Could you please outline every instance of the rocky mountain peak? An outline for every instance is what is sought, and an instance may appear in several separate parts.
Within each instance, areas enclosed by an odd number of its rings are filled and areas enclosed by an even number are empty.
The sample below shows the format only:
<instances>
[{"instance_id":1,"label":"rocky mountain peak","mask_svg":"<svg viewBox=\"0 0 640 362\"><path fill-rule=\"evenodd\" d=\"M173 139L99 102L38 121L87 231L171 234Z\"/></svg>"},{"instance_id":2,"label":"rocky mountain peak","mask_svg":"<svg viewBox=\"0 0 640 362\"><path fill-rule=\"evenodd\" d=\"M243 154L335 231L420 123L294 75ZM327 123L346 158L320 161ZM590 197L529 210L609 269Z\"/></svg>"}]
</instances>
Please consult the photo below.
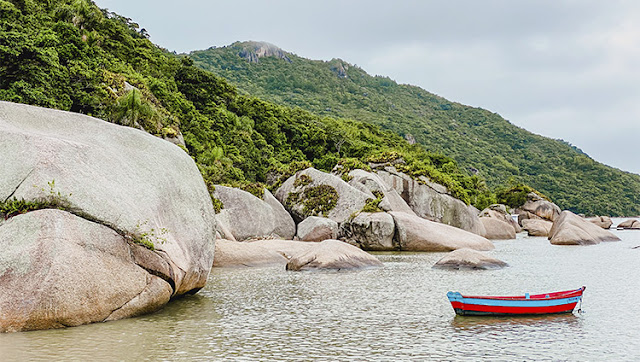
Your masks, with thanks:
<instances>
[{"instance_id":1,"label":"rocky mountain peak","mask_svg":"<svg viewBox=\"0 0 640 362\"><path fill-rule=\"evenodd\" d=\"M259 58L268 57L275 57L284 60L291 64L291 60L288 56L288 53L284 51L280 48L272 44L266 42L252 41L248 41L246 42L239 42L232 44L233 47L238 48L238 55L243 58L252 63L259 63Z\"/></svg>"}]
</instances>

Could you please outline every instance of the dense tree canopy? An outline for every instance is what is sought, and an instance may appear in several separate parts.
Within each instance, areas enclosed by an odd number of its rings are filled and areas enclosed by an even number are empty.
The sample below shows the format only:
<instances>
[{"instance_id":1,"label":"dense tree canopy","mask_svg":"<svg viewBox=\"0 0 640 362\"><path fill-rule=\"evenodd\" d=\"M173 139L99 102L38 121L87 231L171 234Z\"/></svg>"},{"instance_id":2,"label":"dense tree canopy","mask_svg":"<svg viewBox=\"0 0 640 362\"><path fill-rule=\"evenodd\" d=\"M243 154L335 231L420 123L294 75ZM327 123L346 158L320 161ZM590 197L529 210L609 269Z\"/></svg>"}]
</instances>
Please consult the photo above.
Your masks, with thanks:
<instances>
[{"instance_id":1,"label":"dense tree canopy","mask_svg":"<svg viewBox=\"0 0 640 362\"><path fill-rule=\"evenodd\" d=\"M247 95L240 95L234 86L211 72L195 67L190 57L173 54L151 43L146 32L130 19L99 8L89 0L10 1L0 0L0 99L88 114L116 123L141 128L152 134L167 137L183 134L187 151L194 158L208 185L224 183L257 191L263 183L274 184L298 169L312 165L323 170L330 170L340 161L356 159L360 162L392 157L405 159L404 170L416 176L425 175L447 186L452 194L464 201L482 207L496 199L479 176L470 176L460 170L453 159L418 145L411 145L399 136L368 123L335 117L319 116L302 109L279 105Z\"/></svg>"},{"instance_id":2,"label":"dense tree canopy","mask_svg":"<svg viewBox=\"0 0 640 362\"><path fill-rule=\"evenodd\" d=\"M286 53L286 58L271 57L251 58L252 62L240 56L251 51L256 43L236 43L231 46L191 52L195 65L228 79L243 92L283 105L300 107L319 115L350 118L376 125L417 142L432 152L445 154L458 161L465 173L479 175L495 188L508 183L510 179L530 185L548 196L562 208L587 214L640 215L640 176L615 169L596 162L577 148L563 141L542 137L515 126L495 113L449 101L415 86L401 85L386 77L370 76L360 68L337 59L326 62L310 60Z\"/></svg>"}]
</instances>

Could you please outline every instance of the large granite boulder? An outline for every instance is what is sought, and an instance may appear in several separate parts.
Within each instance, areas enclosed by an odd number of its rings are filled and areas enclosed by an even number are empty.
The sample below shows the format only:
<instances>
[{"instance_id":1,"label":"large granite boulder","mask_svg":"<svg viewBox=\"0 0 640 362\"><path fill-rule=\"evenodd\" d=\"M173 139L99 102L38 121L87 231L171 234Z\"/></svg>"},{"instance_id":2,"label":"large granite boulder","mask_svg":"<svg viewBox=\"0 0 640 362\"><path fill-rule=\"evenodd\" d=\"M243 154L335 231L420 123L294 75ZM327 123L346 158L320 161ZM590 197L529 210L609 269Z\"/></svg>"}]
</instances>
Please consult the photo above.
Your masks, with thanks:
<instances>
[{"instance_id":1,"label":"large granite boulder","mask_svg":"<svg viewBox=\"0 0 640 362\"><path fill-rule=\"evenodd\" d=\"M522 227L527 232L529 236L533 236L548 237L553 224L551 221L540 219L525 219L521 221L523 222Z\"/></svg>"},{"instance_id":2,"label":"large granite boulder","mask_svg":"<svg viewBox=\"0 0 640 362\"><path fill-rule=\"evenodd\" d=\"M610 217L606 216L598 216L594 217L586 218L586 220L595 224L603 228L604 229L610 229L610 228L613 224L613 223Z\"/></svg>"},{"instance_id":3,"label":"large granite boulder","mask_svg":"<svg viewBox=\"0 0 640 362\"><path fill-rule=\"evenodd\" d=\"M549 239L552 245L590 245L597 244L603 241L619 241L620 239L609 231L605 230L598 226L569 211L565 210L555 220L549 234Z\"/></svg>"},{"instance_id":4,"label":"large granite boulder","mask_svg":"<svg viewBox=\"0 0 640 362\"><path fill-rule=\"evenodd\" d=\"M483 236L491 240L506 240L515 239L516 233L513 227L508 223L502 220L497 218L487 217L480 217L480 221L481 221L485 229L485 233Z\"/></svg>"},{"instance_id":5,"label":"large granite boulder","mask_svg":"<svg viewBox=\"0 0 640 362\"><path fill-rule=\"evenodd\" d=\"M310 216L298 224L297 231L297 236L298 240L320 242L329 239L336 239L338 236L339 226L337 222L331 219L322 217Z\"/></svg>"},{"instance_id":6,"label":"large granite boulder","mask_svg":"<svg viewBox=\"0 0 640 362\"><path fill-rule=\"evenodd\" d=\"M521 226L523 219L542 219L554 222L561 212L561 209L556 204L544 199L535 193L532 192L527 195L527 200L523 206L518 210L519 218L518 220Z\"/></svg>"},{"instance_id":7,"label":"large granite boulder","mask_svg":"<svg viewBox=\"0 0 640 362\"><path fill-rule=\"evenodd\" d=\"M640 221L639 221L636 219L629 219L627 220L626 220L617 225L617 228L620 229L640 229Z\"/></svg>"},{"instance_id":8,"label":"large granite boulder","mask_svg":"<svg viewBox=\"0 0 640 362\"><path fill-rule=\"evenodd\" d=\"M485 231L484 227L478 217L478 211L475 207L468 205L451 195L446 187L433 182L425 177L415 180L411 177L401 172L397 171L395 167L391 166L387 166L382 170L377 170L376 173L383 182L398 193L418 216L434 221L450 225L480 235L484 235Z\"/></svg>"},{"instance_id":9,"label":"large granite boulder","mask_svg":"<svg viewBox=\"0 0 640 362\"><path fill-rule=\"evenodd\" d=\"M271 238L292 239L295 234L295 224L291 216L266 188L263 192L263 200L248 192L235 188L216 185L214 195L223 203L224 207L216 217L221 230L228 230L233 236L235 240L241 241L250 239Z\"/></svg>"},{"instance_id":10,"label":"large granite boulder","mask_svg":"<svg viewBox=\"0 0 640 362\"><path fill-rule=\"evenodd\" d=\"M346 221L352 214L361 211L368 199L376 199L372 193L368 194L350 185L337 176L319 171L313 168L308 168L295 174L288 179L283 184L276 192L275 196L287 209L297 223L310 216L322 216L327 217L339 223Z\"/></svg>"},{"instance_id":11,"label":"large granite boulder","mask_svg":"<svg viewBox=\"0 0 640 362\"><path fill-rule=\"evenodd\" d=\"M374 173L365 171L360 169L356 169L349 172L348 176L352 179L348 183L366 193L378 194L383 196L381 203L378 205L385 211L396 211L414 214L413 210L409 206L396 190L384 182L379 176Z\"/></svg>"},{"instance_id":12,"label":"large granite boulder","mask_svg":"<svg viewBox=\"0 0 640 362\"><path fill-rule=\"evenodd\" d=\"M0 101L0 200L62 200L66 211L44 210L16 216L0 223L0 290L7 291L0 294L0 331L14 331L60 327L127 317L157 309L173 296L195 292L205 285L213 260L215 231L215 217L209 193L193 160L177 146L136 129L114 125L88 116ZM101 300L93 305L87 297L88 290ZM156 250L144 249L135 242L145 243Z\"/></svg>"},{"instance_id":13,"label":"large granite boulder","mask_svg":"<svg viewBox=\"0 0 640 362\"><path fill-rule=\"evenodd\" d=\"M490 206L482 211L479 216L482 223L485 229L485 233L483 236L489 239L494 240L515 239L515 234L521 231L521 229L517 222L515 222L507 211L505 205L496 204Z\"/></svg>"},{"instance_id":14,"label":"large granite boulder","mask_svg":"<svg viewBox=\"0 0 640 362\"><path fill-rule=\"evenodd\" d=\"M395 224L392 216L387 213L383 212L372 213L362 212L351 220L346 222L341 225L341 238L350 243L359 247L364 250L375 251L387 251L398 250L399 246L394 243Z\"/></svg>"},{"instance_id":15,"label":"large granite boulder","mask_svg":"<svg viewBox=\"0 0 640 362\"><path fill-rule=\"evenodd\" d=\"M484 270L489 269L499 269L508 266L508 264L500 260L488 256L479 251L467 248L463 248L452 251L439 260L433 267L435 268L450 269L480 269Z\"/></svg>"},{"instance_id":16,"label":"large granite boulder","mask_svg":"<svg viewBox=\"0 0 640 362\"><path fill-rule=\"evenodd\" d=\"M216 251L213 266L217 268L223 267L230 268L285 266L289 260L294 255L305 253L319 243L314 242L294 241L289 240L265 239L261 240L238 242L226 240L220 240L216 241Z\"/></svg>"},{"instance_id":17,"label":"large granite boulder","mask_svg":"<svg viewBox=\"0 0 640 362\"><path fill-rule=\"evenodd\" d=\"M294 271L332 269L339 270L378 267L383 265L377 258L358 248L347 243L337 240L325 240L303 253L295 255L290 259L285 269Z\"/></svg>"},{"instance_id":18,"label":"large granite boulder","mask_svg":"<svg viewBox=\"0 0 640 362\"><path fill-rule=\"evenodd\" d=\"M493 243L485 238L458 228L424 219L417 216L399 212L390 212L394 220L396 228L396 232L395 236L401 250L406 251L450 251L462 248L470 248L476 250L490 250L494 249Z\"/></svg>"}]
</instances>

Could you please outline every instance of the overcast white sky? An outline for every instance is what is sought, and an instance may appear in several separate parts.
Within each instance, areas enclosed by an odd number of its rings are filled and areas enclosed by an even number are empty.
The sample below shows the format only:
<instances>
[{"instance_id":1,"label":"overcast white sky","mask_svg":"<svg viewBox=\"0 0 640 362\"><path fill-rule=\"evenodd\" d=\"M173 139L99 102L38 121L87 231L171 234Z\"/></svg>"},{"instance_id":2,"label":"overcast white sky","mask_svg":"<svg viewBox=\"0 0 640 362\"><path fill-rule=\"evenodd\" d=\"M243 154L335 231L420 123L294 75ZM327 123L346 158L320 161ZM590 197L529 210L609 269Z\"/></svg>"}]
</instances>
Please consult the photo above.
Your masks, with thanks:
<instances>
[{"instance_id":1,"label":"overcast white sky","mask_svg":"<svg viewBox=\"0 0 640 362\"><path fill-rule=\"evenodd\" d=\"M267 41L302 57L327 60L336 57L360 66L369 73L388 76L401 83L413 84L451 100L497 112L514 124L541 135L563 139L577 146L598 161L625 170L640 174L638 147L640 134L640 1L545 0L495 1L465 0L365 0L324 0L320 1L280 0L171 1L163 0L95 0L97 5L133 19L150 33L153 42L170 50L185 52L247 40Z\"/></svg>"}]
</instances>

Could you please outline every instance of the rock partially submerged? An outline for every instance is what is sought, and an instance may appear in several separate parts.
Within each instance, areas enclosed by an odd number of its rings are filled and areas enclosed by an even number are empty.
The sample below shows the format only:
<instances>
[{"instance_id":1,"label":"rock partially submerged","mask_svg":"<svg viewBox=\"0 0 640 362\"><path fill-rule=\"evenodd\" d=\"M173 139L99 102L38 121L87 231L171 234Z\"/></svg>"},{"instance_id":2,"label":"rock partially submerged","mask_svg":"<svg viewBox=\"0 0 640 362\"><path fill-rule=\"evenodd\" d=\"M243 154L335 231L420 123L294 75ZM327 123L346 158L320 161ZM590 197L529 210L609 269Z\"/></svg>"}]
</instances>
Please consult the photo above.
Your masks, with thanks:
<instances>
[{"instance_id":1,"label":"rock partially submerged","mask_svg":"<svg viewBox=\"0 0 640 362\"><path fill-rule=\"evenodd\" d=\"M508 266L508 264L500 260L488 256L479 251L467 248L464 248L456 250L449 253L438 261L433 268L454 269L499 269Z\"/></svg>"},{"instance_id":2,"label":"rock partially submerged","mask_svg":"<svg viewBox=\"0 0 640 362\"><path fill-rule=\"evenodd\" d=\"M66 199L67 211L46 209L16 216L0 224L0 297L0 331L15 331L52 328L123 318L155 310L168 301L170 297L195 292L205 285L213 260L215 228L214 212L208 191L193 160L177 146L138 130L111 124L85 115L4 102L0 102L0 200L21 199L32 201L49 197ZM144 249L133 240L154 244L155 250Z\"/></svg>"},{"instance_id":3,"label":"rock partially submerged","mask_svg":"<svg viewBox=\"0 0 640 362\"><path fill-rule=\"evenodd\" d=\"M359 247L364 250L375 251L386 251L399 250L399 246L394 242L395 228L393 217L387 213L382 212L372 213L361 212L351 220L346 222L341 225L341 238L350 243Z\"/></svg>"},{"instance_id":4,"label":"rock partially submerged","mask_svg":"<svg viewBox=\"0 0 640 362\"><path fill-rule=\"evenodd\" d=\"M516 235L514 228L510 224L506 222L496 218L486 217L481 217L480 220L485 228L485 232L484 237L491 240L506 240L515 239Z\"/></svg>"},{"instance_id":5,"label":"rock partially submerged","mask_svg":"<svg viewBox=\"0 0 640 362\"><path fill-rule=\"evenodd\" d=\"M470 248L476 250L490 250L494 249L493 243L485 238L458 228L424 219L417 216L399 212L390 212L395 222L396 228L396 237L401 250L406 251L450 251L462 248Z\"/></svg>"},{"instance_id":6,"label":"rock partially submerged","mask_svg":"<svg viewBox=\"0 0 640 362\"><path fill-rule=\"evenodd\" d=\"M522 226L522 220L527 219L541 219L551 221L553 222L561 213L561 209L556 204L544 199L535 193L532 192L527 195L527 200L523 206L518 211L519 216L518 221Z\"/></svg>"},{"instance_id":7,"label":"rock partially submerged","mask_svg":"<svg viewBox=\"0 0 640 362\"><path fill-rule=\"evenodd\" d=\"M331 269L336 270L344 270L375 267L379 267L383 265L378 259L364 251L354 246L338 240L327 240L318 243L306 252L292 257L287 264L286 269L295 271Z\"/></svg>"},{"instance_id":8,"label":"rock partially submerged","mask_svg":"<svg viewBox=\"0 0 640 362\"><path fill-rule=\"evenodd\" d=\"M610 229L613 223L610 217L606 216L597 216L595 217L591 217L586 219L586 220L595 224L603 228L604 229Z\"/></svg>"},{"instance_id":9,"label":"rock partially submerged","mask_svg":"<svg viewBox=\"0 0 640 362\"><path fill-rule=\"evenodd\" d=\"M295 234L295 223L290 215L268 190L264 189L263 200L248 192L235 188L217 185L213 195L223 203L224 207L216 217L219 224L219 229L225 234L230 233L235 240L242 241L250 239L273 238L292 239Z\"/></svg>"},{"instance_id":10,"label":"rock partially submerged","mask_svg":"<svg viewBox=\"0 0 640 362\"><path fill-rule=\"evenodd\" d=\"M618 229L640 229L640 221L639 221L636 219L629 219L622 222L618 225L617 226Z\"/></svg>"},{"instance_id":11,"label":"rock partially submerged","mask_svg":"<svg viewBox=\"0 0 640 362\"><path fill-rule=\"evenodd\" d=\"M533 236L548 237L553 224L551 221L540 219L526 219L522 221L522 228L527 232L529 236Z\"/></svg>"},{"instance_id":12,"label":"rock partially submerged","mask_svg":"<svg viewBox=\"0 0 640 362\"><path fill-rule=\"evenodd\" d=\"M314 216L310 216L298 224L297 231L297 236L298 240L320 242L329 239L337 239L339 226L336 221L326 218Z\"/></svg>"},{"instance_id":13,"label":"rock partially submerged","mask_svg":"<svg viewBox=\"0 0 640 362\"><path fill-rule=\"evenodd\" d=\"M610 232L570 212L565 210L555 220L549 234L549 239L552 245L590 245L597 244L604 241L618 241L621 239Z\"/></svg>"}]
</instances>

